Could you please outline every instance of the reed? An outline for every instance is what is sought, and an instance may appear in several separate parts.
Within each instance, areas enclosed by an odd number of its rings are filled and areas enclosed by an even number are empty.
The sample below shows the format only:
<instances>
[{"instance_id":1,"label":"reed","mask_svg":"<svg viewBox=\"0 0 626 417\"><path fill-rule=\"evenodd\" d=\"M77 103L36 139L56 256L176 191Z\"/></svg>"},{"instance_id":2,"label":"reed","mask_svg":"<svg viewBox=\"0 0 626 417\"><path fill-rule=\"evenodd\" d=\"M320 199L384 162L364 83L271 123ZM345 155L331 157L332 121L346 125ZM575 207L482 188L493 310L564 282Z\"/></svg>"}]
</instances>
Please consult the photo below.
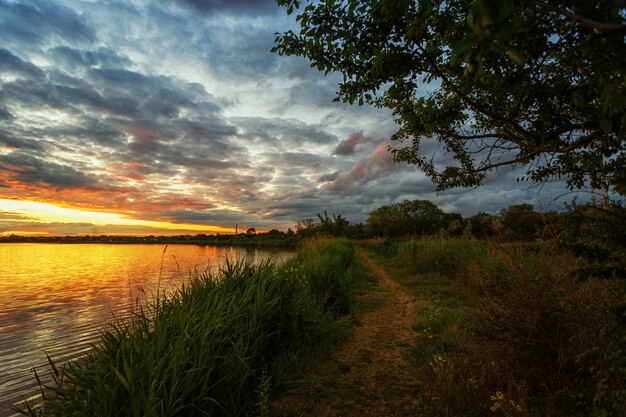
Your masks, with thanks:
<instances>
[{"instance_id":1,"label":"reed","mask_svg":"<svg viewBox=\"0 0 626 417\"><path fill-rule=\"evenodd\" d=\"M155 300L137 311L131 320L118 320L105 329L89 354L78 360L59 366L50 360L52 379L50 384L40 384L43 398L40 404L25 404L17 410L23 414L33 416L63 415L86 416L241 416L263 411L267 400L268 378L267 370L284 356L294 357L302 356L327 342L334 318L349 307L350 267L355 245L344 240L310 242L296 257L282 265L270 262L253 265L248 262L228 262L216 273L201 274L169 295L162 294Z\"/></svg>"}]
</instances>

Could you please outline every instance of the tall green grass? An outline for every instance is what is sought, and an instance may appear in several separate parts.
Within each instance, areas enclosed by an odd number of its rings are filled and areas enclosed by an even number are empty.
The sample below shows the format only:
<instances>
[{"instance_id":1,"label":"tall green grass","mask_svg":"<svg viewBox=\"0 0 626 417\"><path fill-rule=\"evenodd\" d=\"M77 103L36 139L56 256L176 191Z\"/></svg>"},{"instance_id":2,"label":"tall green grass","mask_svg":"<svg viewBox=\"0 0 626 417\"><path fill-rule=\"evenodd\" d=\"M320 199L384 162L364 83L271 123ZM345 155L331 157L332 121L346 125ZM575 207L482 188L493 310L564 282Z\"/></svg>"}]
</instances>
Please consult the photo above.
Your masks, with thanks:
<instances>
[{"instance_id":1,"label":"tall green grass","mask_svg":"<svg viewBox=\"0 0 626 417\"><path fill-rule=\"evenodd\" d=\"M43 400L40 404L25 404L20 411L25 415L56 416L239 416L261 413L267 400L268 381L267 370L282 357L304 355L326 343L330 335L335 317L350 308L350 268L355 246L347 240L321 240L308 243L298 255L283 265L267 262L255 266L246 262L229 262L215 274L202 274L170 295L162 295L136 314L132 320L118 321L102 332L100 339L87 356L58 368L51 360L52 384L41 385Z\"/></svg>"},{"instance_id":2,"label":"tall green grass","mask_svg":"<svg viewBox=\"0 0 626 417\"><path fill-rule=\"evenodd\" d=\"M553 244L502 245L485 241L475 241L459 238L440 239L426 238L379 243L377 250L385 259L404 272L409 287L441 294L456 298L473 311L468 337L450 354L449 347L433 353L429 365L433 372L431 381L424 387L425 397L438 399L424 402L427 414L433 416L455 415L582 416L623 416L626 409L626 322L624 318L625 293L622 282L597 279L579 280L576 274L576 264L572 257ZM455 334L453 326L449 329L437 329L438 338L445 341Z\"/></svg>"}]
</instances>

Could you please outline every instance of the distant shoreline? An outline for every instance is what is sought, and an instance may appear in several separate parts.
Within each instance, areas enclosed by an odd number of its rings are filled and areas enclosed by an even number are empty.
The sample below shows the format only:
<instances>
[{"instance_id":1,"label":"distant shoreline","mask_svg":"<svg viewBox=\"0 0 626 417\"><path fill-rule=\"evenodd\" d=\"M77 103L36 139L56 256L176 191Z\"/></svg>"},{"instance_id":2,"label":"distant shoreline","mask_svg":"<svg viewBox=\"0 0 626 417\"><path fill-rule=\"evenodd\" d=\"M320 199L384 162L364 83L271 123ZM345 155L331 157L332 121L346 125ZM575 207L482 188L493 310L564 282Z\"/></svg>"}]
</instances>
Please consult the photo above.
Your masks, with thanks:
<instances>
[{"instance_id":1,"label":"distant shoreline","mask_svg":"<svg viewBox=\"0 0 626 417\"><path fill-rule=\"evenodd\" d=\"M207 246L259 247L268 248L295 248L298 244L300 239L292 235L282 233L278 234L265 233L250 235L218 235L196 236L184 235L178 236L105 236L18 236L0 237L0 243L36 243L59 244L111 244L115 245L126 244L145 244L156 245L177 244Z\"/></svg>"}]
</instances>

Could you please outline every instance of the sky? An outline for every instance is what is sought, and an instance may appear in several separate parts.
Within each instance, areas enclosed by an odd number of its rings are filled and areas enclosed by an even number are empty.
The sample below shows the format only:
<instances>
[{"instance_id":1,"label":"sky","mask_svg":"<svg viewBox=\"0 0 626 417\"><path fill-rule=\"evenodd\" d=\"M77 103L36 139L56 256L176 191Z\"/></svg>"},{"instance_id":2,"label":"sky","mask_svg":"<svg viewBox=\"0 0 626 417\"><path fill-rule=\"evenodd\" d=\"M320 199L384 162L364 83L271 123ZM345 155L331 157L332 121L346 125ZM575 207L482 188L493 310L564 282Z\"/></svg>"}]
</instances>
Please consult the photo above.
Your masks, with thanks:
<instances>
[{"instance_id":1,"label":"sky","mask_svg":"<svg viewBox=\"0 0 626 417\"><path fill-rule=\"evenodd\" d=\"M30 1L0 0L0 234L173 234L228 233L253 227L259 230L292 228L299 219L314 218L324 211L342 215L352 222L364 222L369 212L381 206L408 199L429 199L446 211L470 215L480 211L494 213L511 204L530 203L540 210L559 210L572 198L562 181L539 186L515 181L524 169L504 169L490 176L480 189L454 189L436 193L434 184L414 166L394 162L386 147L397 126L389 110L333 102L341 76L320 73L301 58L279 56L270 52L277 32L295 28L295 19L270 0L104 0Z\"/></svg>"}]
</instances>

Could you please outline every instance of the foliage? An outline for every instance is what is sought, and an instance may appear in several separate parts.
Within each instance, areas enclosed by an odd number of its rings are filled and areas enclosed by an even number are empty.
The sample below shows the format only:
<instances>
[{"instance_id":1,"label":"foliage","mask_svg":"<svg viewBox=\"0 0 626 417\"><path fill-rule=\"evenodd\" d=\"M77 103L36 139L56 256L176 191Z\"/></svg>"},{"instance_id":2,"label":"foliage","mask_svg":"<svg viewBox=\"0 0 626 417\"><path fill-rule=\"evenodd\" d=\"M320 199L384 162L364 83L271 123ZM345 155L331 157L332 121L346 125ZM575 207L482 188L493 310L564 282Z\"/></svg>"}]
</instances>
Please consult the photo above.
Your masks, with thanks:
<instances>
[{"instance_id":1,"label":"foliage","mask_svg":"<svg viewBox=\"0 0 626 417\"><path fill-rule=\"evenodd\" d=\"M305 252L281 266L268 262L255 266L245 262L229 263L216 275L206 274L197 277L169 296L162 295L145 309L139 310L131 321L119 321L103 331L100 340L85 357L58 368L51 360L52 384L41 385L44 398L41 405L26 404L21 412L26 415L123 416L241 416L263 411L267 401L269 370L284 357L299 357L314 352L328 344L336 323L334 318L339 311L346 311L350 305L350 268L355 246L348 241L319 241L308 244Z\"/></svg>"},{"instance_id":2,"label":"foliage","mask_svg":"<svg viewBox=\"0 0 626 417\"><path fill-rule=\"evenodd\" d=\"M349 221L340 215L336 216L333 212L332 219L329 217L326 209L322 215L318 214L318 218L320 219L320 228L321 232L330 236L345 236L347 230L350 224Z\"/></svg>"},{"instance_id":3,"label":"foliage","mask_svg":"<svg viewBox=\"0 0 626 417\"><path fill-rule=\"evenodd\" d=\"M509 206L501 211L500 216L504 237L508 240L515 240L532 241L536 239L542 227L542 219L540 213L534 212L534 207L530 204L518 204Z\"/></svg>"},{"instance_id":4,"label":"foliage","mask_svg":"<svg viewBox=\"0 0 626 417\"><path fill-rule=\"evenodd\" d=\"M466 234L473 237L480 238L486 238L494 236L497 227L496 222L497 221L496 217L487 213L482 212L478 212L478 213L466 219Z\"/></svg>"},{"instance_id":5,"label":"foliage","mask_svg":"<svg viewBox=\"0 0 626 417\"><path fill-rule=\"evenodd\" d=\"M383 206L375 210L370 213L366 222L366 229L370 235L394 236L398 236L414 234L422 235L435 233L441 229L447 227L450 221L458 219L456 215L447 214L433 203L427 200L406 200L399 203L395 203L389 206Z\"/></svg>"},{"instance_id":6,"label":"foliage","mask_svg":"<svg viewBox=\"0 0 626 417\"><path fill-rule=\"evenodd\" d=\"M421 299L428 299L437 306L424 312L418 319L428 334L417 342L416 369L420 371L429 366L432 372L424 375L421 386L424 403L423 415L438 416L460 415L469 416L500 415L549 416L622 416L626 405L626 317L616 313L623 310L625 293L624 281L598 279L578 280L573 273L576 267L570 255L553 243L505 245L462 239L423 238L379 243L376 248L393 270L399 270L404 282ZM464 323L453 318L452 305L467 305L473 313L473 320Z\"/></svg>"},{"instance_id":7,"label":"foliage","mask_svg":"<svg viewBox=\"0 0 626 417\"><path fill-rule=\"evenodd\" d=\"M420 166L442 189L457 186L478 186L488 173L504 165L527 165L527 179L540 183L551 177L567 177L569 187L580 188L587 184L600 189L609 187L626 196L626 48L624 44L626 8L622 0L525 1L485 0L446 2L439 0L330 0L326 1L276 0L291 14L296 12L301 29L298 34L291 31L277 35L275 51L282 55L295 55L309 58L312 66L327 73L336 71L344 76L336 99L346 102L368 103L392 109L401 128L392 139L409 144L392 148L395 159ZM420 153L420 149L434 141L440 145L437 157ZM456 163L448 165L441 152L453 155Z\"/></svg>"},{"instance_id":8,"label":"foliage","mask_svg":"<svg viewBox=\"0 0 626 417\"><path fill-rule=\"evenodd\" d=\"M586 279L592 277L619 278L626 278L626 208L618 204L612 204L605 208L597 207L593 205L583 205L573 204L566 213L562 214L558 220L558 238L561 245L575 256L578 264L577 275L581 278Z\"/></svg>"},{"instance_id":9,"label":"foliage","mask_svg":"<svg viewBox=\"0 0 626 417\"><path fill-rule=\"evenodd\" d=\"M331 240L323 239L306 241L302 247L299 261L301 273L309 284L311 292L327 309L343 314L348 313L351 307L352 293L352 273L351 266L355 250L354 242L344 239Z\"/></svg>"},{"instance_id":10,"label":"foliage","mask_svg":"<svg viewBox=\"0 0 626 417\"><path fill-rule=\"evenodd\" d=\"M306 239L316 237L344 237L354 239L359 239L363 238L365 234L363 225L349 222L346 218L341 215L332 214L332 217L328 215L326 209L323 214L316 214L320 220L320 223L316 223L310 218L298 220L297 224L295 225L297 237Z\"/></svg>"},{"instance_id":11,"label":"foliage","mask_svg":"<svg viewBox=\"0 0 626 417\"><path fill-rule=\"evenodd\" d=\"M312 218L308 218L304 219L298 220L295 226L296 232L297 234L303 237L309 237L316 234L316 226Z\"/></svg>"}]
</instances>

